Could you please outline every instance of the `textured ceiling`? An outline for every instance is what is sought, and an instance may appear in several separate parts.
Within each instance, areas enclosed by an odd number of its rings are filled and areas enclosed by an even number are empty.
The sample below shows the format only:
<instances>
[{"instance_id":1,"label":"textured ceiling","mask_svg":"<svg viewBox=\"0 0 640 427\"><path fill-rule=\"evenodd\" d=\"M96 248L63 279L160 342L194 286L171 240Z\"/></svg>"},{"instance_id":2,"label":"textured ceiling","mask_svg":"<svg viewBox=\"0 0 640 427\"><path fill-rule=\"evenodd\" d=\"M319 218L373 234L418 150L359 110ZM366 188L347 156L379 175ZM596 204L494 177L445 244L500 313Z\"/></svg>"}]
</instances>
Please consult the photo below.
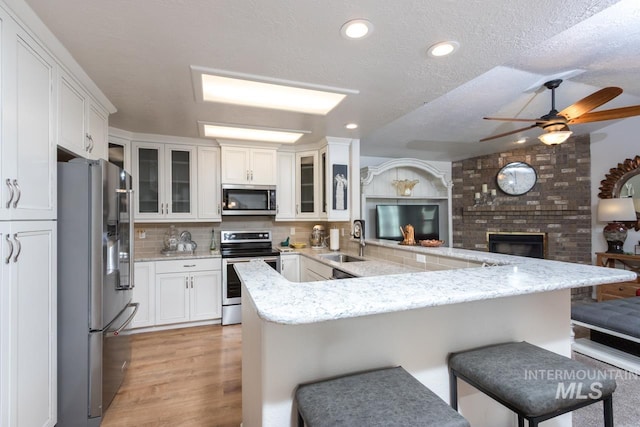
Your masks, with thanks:
<instances>
[{"instance_id":1,"label":"textured ceiling","mask_svg":"<svg viewBox=\"0 0 640 427\"><path fill-rule=\"evenodd\" d=\"M134 132L199 137L197 121L310 130L300 143L317 141L326 135L360 138L362 155L454 160L506 149L518 135L480 144L479 138L516 128L510 123L482 121L486 114L537 118L550 110L550 92L526 89L574 68L585 71L564 82L557 92L558 110L604 86L621 86L626 93L601 108L640 104L640 2L636 0L537 0L488 0L392 1L384 0L326 1L292 0L267 1L261 0L26 0L118 109L110 119L111 126ZM325 117L200 102L194 97L190 65L357 90ZM353 18L366 18L376 26L372 35L358 42L341 38L340 25ZM458 40L462 47L450 58L430 58L425 52L432 43L449 39ZM571 127L577 133L591 132L612 122ZM356 131L346 131L343 124L354 121L361 125ZM526 132L534 144L539 128Z\"/></svg>"}]
</instances>

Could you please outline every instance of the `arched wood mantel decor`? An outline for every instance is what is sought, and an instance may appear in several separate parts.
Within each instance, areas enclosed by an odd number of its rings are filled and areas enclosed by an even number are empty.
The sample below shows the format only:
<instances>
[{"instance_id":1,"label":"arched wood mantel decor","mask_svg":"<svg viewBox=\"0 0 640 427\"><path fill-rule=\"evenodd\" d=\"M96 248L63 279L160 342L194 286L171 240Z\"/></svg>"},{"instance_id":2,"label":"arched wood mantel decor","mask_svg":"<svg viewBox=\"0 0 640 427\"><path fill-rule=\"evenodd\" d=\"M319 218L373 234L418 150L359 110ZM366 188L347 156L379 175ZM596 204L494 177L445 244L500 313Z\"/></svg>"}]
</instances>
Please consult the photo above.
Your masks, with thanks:
<instances>
[{"instance_id":1,"label":"arched wood mantel decor","mask_svg":"<svg viewBox=\"0 0 640 427\"><path fill-rule=\"evenodd\" d=\"M366 185L370 184L374 178L374 177L394 168L413 168L424 171L439 180L444 188L451 189L453 185L451 181L446 179L446 174L427 163L418 159L410 158L399 158L390 160L377 166L370 166L366 168L366 175L361 177L361 184Z\"/></svg>"},{"instance_id":2,"label":"arched wood mantel decor","mask_svg":"<svg viewBox=\"0 0 640 427\"><path fill-rule=\"evenodd\" d=\"M640 174L640 155L636 155L633 159L626 159L623 163L619 163L616 168L611 168L608 174L605 175L605 179L601 181L600 192L597 197L604 199L619 197L623 186L630 179L635 176ZM634 227L636 231L640 231L640 221L637 221Z\"/></svg>"},{"instance_id":3,"label":"arched wood mantel decor","mask_svg":"<svg viewBox=\"0 0 640 427\"><path fill-rule=\"evenodd\" d=\"M452 213L452 194L453 182L448 178L446 173L426 161L412 158L399 158L390 160L375 166L369 166L361 168L361 217L369 220L366 225L369 236L374 236L373 230L375 225L371 212L368 212L367 207L381 200L397 200L434 203L441 206L441 215L446 216L446 221L441 222L441 236L448 246L453 246ZM417 187L410 196L398 195L392 181L404 179L419 179Z\"/></svg>"}]
</instances>

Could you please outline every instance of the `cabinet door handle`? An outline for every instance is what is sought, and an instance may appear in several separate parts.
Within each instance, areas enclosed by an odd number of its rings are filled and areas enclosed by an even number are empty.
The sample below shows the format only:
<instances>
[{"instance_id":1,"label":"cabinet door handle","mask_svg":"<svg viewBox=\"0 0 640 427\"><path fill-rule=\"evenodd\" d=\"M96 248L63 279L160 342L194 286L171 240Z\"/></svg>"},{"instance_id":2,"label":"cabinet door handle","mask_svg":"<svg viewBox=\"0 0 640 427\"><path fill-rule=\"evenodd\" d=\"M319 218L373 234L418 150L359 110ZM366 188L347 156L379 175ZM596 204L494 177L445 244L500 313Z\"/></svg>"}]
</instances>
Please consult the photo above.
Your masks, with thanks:
<instances>
[{"instance_id":1,"label":"cabinet door handle","mask_svg":"<svg viewBox=\"0 0 640 427\"><path fill-rule=\"evenodd\" d=\"M250 180L249 175L250 177L249 172L249 170L247 170L246 173L246 180L248 181Z\"/></svg>"},{"instance_id":2,"label":"cabinet door handle","mask_svg":"<svg viewBox=\"0 0 640 427\"><path fill-rule=\"evenodd\" d=\"M18 258L21 252L21 244L17 237L18 237L18 234L16 233L13 238L17 245L17 249L16 254L15 254L13 259L14 263L18 261Z\"/></svg>"},{"instance_id":3,"label":"cabinet door handle","mask_svg":"<svg viewBox=\"0 0 640 427\"><path fill-rule=\"evenodd\" d=\"M191 277L191 287L193 290L193 277Z\"/></svg>"},{"instance_id":4,"label":"cabinet door handle","mask_svg":"<svg viewBox=\"0 0 640 427\"><path fill-rule=\"evenodd\" d=\"M220 212L221 208L220 209L220 204L218 204L217 211L218 214L222 213Z\"/></svg>"},{"instance_id":5,"label":"cabinet door handle","mask_svg":"<svg viewBox=\"0 0 640 427\"><path fill-rule=\"evenodd\" d=\"M253 172L251 169L250 176L250 180L253 181Z\"/></svg>"},{"instance_id":6,"label":"cabinet door handle","mask_svg":"<svg viewBox=\"0 0 640 427\"><path fill-rule=\"evenodd\" d=\"M10 194L9 200L8 200L6 204L6 208L9 209L14 196L14 190L11 184L11 181L8 177L6 180L6 184L9 190Z\"/></svg>"},{"instance_id":7,"label":"cabinet door handle","mask_svg":"<svg viewBox=\"0 0 640 427\"><path fill-rule=\"evenodd\" d=\"M13 186L16 188L17 194L16 200L13 203L13 207L16 208L21 197L21 190L18 184L17 179L14 179L13 182Z\"/></svg>"},{"instance_id":8,"label":"cabinet door handle","mask_svg":"<svg viewBox=\"0 0 640 427\"><path fill-rule=\"evenodd\" d=\"M189 289L189 280L188 276L186 277L185 278L185 285L186 289Z\"/></svg>"},{"instance_id":9,"label":"cabinet door handle","mask_svg":"<svg viewBox=\"0 0 640 427\"><path fill-rule=\"evenodd\" d=\"M296 204L296 214L299 214L298 204Z\"/></svg>"},{"instance_id":10,"label":"cabinet door handle","mask_svg":"<svg viewBox=\"0 0 640 427\"><path fill-rule=\"evenodd\" d=\"M90 134L86 133L86 138L88 142L86 150L91 153L93 149L94 145L92 137Z\"/></svg>"},{"instance_id":11,"label":"cabinet door handle","mask_svg":"<svg viewBox=\"0 0 640 427\"><path fill-rule=\"evenodd\" d=\"M279 212L279 205L276 205L276 214L280 213Z\"/></svg>"},{"instance_id":12,"label":"cabinet door handle","mask_svg":"<svg viewBox=\"0 0 640 427\"><path fill-rule=\"evenodd\" d=\"M10 239L10 235L8 233L6 236L6 240L9 245L9 253L5 260L5 264L9 264L14 250L13 244Z\"/></svg>"}]
</instances>

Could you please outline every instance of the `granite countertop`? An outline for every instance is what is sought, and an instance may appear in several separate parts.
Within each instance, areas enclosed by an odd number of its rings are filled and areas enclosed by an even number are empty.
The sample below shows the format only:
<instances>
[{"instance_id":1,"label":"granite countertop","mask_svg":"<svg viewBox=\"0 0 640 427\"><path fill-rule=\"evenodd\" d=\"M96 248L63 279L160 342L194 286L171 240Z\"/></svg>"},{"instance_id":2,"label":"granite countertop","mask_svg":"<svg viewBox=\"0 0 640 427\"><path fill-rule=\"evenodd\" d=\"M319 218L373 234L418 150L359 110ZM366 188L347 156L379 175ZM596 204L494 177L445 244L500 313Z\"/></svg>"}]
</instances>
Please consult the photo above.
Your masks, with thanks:
<instances>
[{"instance_id":1,"label":"granite countertop","mask_svg":"<svg viewBox=\"0 0 640 427\"><path fill-rule=\"evenodd\" d=\"M248 293L244 295L252 298L260 318L266 321L282 324L304 324L467 302L633 280L637 275L630 271L563 262L448 248L429 248L415 247L416 251L484 263L483 267L421 272L405 272L411 269L401 267L405 274L378 275L348 279L298 283L289 281L261 261L243 263L235 266ZM383 265L383 260L339 264L341 270L355 273L356 263L373 269L376 264ZM304 254L320 260L319 253L315 255Z\"/></svg>"},{"instance_id":2,"label":"granite countertop","mask_svg":"<svg viewBox=\"0 0 640 427\"><path fill-rule=\"evenodd\" d=\"M331 254L346 254L346 252L338 251L333 251L326 249L298 249L293 252L305 256L359 277L366 277L387 275L423 271L419 269L399 264L371 258L357 256L349 254L351 256L364 259L364 261L352 262L337 262L328 260L322 255Z\"/></svg>"},{"instance_id":3,"label":"granite countertop","mask_svg":"<svg viewBox=\"0 0 640 427\"><path fill-rule=\"evenodd\" d=\"M219 250L212 253L208 250L197 251L190 251L182 253L171 254L153 253L144 253L140 254L136 253L134 260L135 262L156 261L176 260L183 259L194 259L217 258L221 257Z\"/></svg>"}]
</instances>

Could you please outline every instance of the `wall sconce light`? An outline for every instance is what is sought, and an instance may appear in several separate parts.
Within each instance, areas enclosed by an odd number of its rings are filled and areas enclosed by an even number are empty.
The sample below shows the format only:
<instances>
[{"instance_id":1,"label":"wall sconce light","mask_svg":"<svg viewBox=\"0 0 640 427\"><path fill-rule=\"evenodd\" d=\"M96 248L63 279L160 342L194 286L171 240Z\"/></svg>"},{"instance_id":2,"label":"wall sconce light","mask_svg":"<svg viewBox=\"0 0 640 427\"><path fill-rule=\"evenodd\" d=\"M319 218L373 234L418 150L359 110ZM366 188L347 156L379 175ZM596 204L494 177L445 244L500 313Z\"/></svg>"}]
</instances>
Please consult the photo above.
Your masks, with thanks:
<instances>
[{"instance_id":1,"label":"wall sconce light","mask_svg":"<svg viewBox=\"0 0 640 427\"><path fill-rule=\"evenodd\" d=\"M599 201L597 215L599 221L609 223L603 228L603 233L608 245L607 253L624 253L623 249L624 241L626 240L628 227L622 222L627 221L637 221L633 198L612 198L610 199L602 199Z\"/></svg>"}]
</instances>

